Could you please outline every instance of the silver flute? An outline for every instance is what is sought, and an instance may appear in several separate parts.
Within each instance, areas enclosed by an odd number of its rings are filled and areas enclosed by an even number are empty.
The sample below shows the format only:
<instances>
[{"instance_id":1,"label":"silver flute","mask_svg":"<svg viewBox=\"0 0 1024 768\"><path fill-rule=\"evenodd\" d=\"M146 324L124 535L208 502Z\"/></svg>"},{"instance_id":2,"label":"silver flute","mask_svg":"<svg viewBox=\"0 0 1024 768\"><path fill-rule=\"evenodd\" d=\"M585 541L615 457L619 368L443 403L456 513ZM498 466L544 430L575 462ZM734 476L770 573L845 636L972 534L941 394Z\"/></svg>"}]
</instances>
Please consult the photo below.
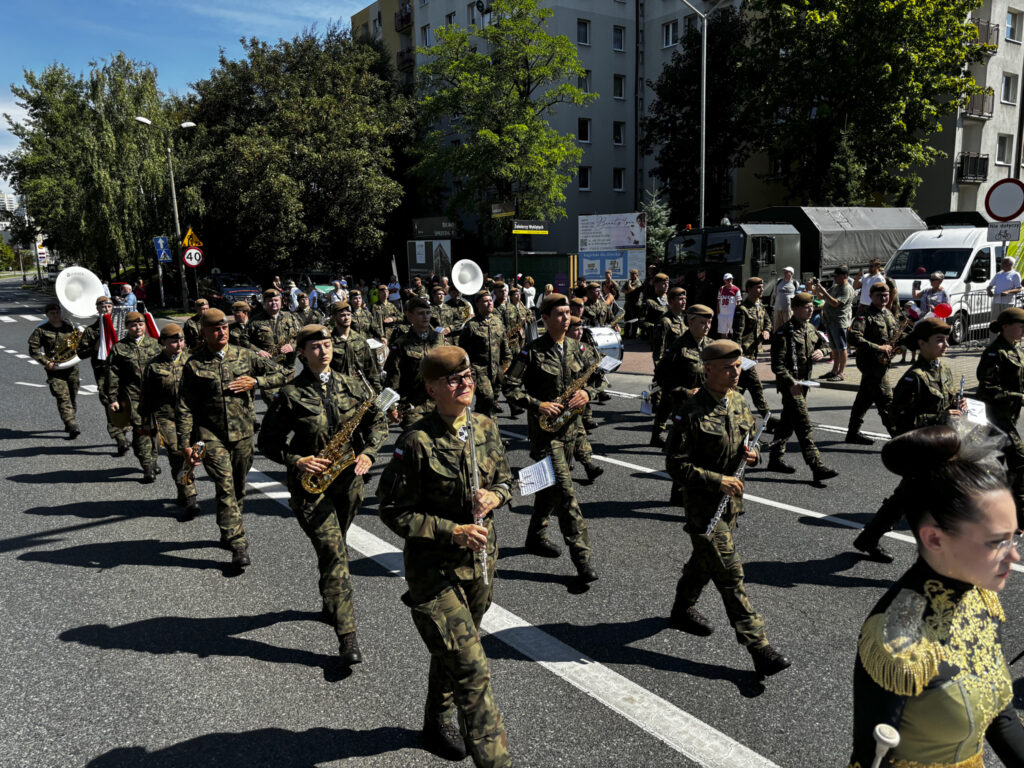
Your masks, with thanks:
<instances>
[{"instance_id":1,"label":"silver flute","mask_svg":"<svg viewBox=\"0 0 1024 768\"><path fill-rule=\"evenodd\" d=\"M471 473L470 486L470 492L471 504L475 505L475 500L480 487L479 469L477 460L472 408L467 406L467 439L470 456ZM484 585L489 584L488 565L488 559L485 542L484 547L476 553L476 557L482 568ZM474 516L474 523L483 527L485 516Z\"/></svg>"},{"instance_id":2,"label":"silver flute","mask_svg":"<svg viewBox=\"0 0 1024 768\"><path fill-rule=\"evenodd\" d=\"M958 397L955 406L956 409L959 409L964 398L965 390L965 382L966 378L965 374L962 374L959 389Z\"/></svg>"},{"instance_id":3,"label":"silver flute","mask_svg":"<svg viewBox=\"0 0 1024 768\"><path fill-rule=\"evenodd\" d=\"M751 442L749 434L743 443L744 450L738 467L734 475L737 479L742 479L747 467L746 454L746 450L752 443L756 448L772 414L766 414L756 435ZM723 493L723 496L704 534L710 536L718 522L720 521L730 501L731 497L728 493Z\"/></svg>"}]
</instances>

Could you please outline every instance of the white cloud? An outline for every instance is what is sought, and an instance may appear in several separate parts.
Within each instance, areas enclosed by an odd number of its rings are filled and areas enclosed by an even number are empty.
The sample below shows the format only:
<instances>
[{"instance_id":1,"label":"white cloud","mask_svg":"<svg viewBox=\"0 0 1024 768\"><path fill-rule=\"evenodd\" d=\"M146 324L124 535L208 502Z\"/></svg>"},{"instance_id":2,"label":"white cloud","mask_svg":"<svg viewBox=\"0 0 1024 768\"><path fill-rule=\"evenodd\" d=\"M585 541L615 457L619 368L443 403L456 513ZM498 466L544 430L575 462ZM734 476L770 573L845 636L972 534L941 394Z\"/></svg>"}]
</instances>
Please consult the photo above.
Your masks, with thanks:
<instances>
[{"instance_id":1,"label":"white cloud","mask_svg":"<svg viewBox=\"0 0 1024 768\"><path fill-rule=\"evenodd\" d=\"M256 31L273 31L275 36L288 37L300 27L318 23L321 28L328 20L336 20L347 26L352 14L369 4L363 0L343 0L339 2L298 2L282 3L277 0L210 0L206 2L195 2L191 0L166 0L167 4L191 13L224 22L237 33L252 33Z\"/></svg>"}]
</instances>

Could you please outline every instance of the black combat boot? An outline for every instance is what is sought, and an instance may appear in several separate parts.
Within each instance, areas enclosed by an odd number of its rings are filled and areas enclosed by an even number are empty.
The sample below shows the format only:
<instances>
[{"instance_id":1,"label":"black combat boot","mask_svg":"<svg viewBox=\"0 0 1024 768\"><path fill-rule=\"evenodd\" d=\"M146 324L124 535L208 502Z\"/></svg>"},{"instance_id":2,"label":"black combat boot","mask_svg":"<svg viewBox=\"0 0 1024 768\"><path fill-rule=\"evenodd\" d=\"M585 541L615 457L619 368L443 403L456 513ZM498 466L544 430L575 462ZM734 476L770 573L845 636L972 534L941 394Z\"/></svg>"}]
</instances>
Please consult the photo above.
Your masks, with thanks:
<instances>
[{"instance_id":1,"label":"black combat boot","mask_svg":"<svg viewBox=\"0 0 1024 768\"><path fill-rule=\"evenodd\" d=\"M150 484L155 482L156 476L155 468L153 465L149 465L144 468L144 472L143 477L141 481L144 484Z\"/></svg>"},{"instance_id":2,"label":"black combat boot","mask_svg":"<svg viewBox=\"0 0 1024 768\"><path fill-rule=\"evenodd\" d=\"M544 536L528 536L525 546L527 553L549 558L558 558L561 554L561 549L556 545L551 542Z\"/></svg>"},{"instance_id":3,"label":"black combat boot","mask_svg":"<svg viewBox=\"0 0 1024 768\"><path fill-rule=\"evenodd\" d=\"M814 481L818 482L836 477L840 473L836 470L828 467L824 465L820 465L812 468L812 475Z\"/></svg>"},{"instance_id":4,"label":"black combat boot","mask_svg":"<svg viewBox=\"0 0 1024 768\"><path fill-rule=\"evenodd\" d=\"M72 440L76 439L81 433L81 432L76 423L77 422L71 421L66 426L66 431L67 429L69 439Z\"/></svg>"},{"instance_id":5,"label":"black combat boot","mask_svg":"<svg viewBox=\"0 0 1024 768\"><path fill-rule=\"evenodd\" d=\"M199 508L197 498L195 495L186 499L185 507L180 518L182 522L189 522L199 515Z\"/></svg>"},{"instance_id":6,"label":"black combat boot","mask_svg":"<svg viewBox=\"0 0 1024 768\"><path fill-rule=\"evenodd\" d=\"M598 428L598 424L593 420L583 420L583 426L585 430L588 434Z\"/></svg>"},{"instance_id":7,"label":"black combat boot","mask_svg":"<svg viewBox=\"0 0 1024 768\"><path fill-rule=\"evenodd\" d=\"M660 429L659 431L652 432L649 444L651 447L664 448L666 447L666 444L660 433Z\"/></svg>"},{"instance_id":8,"label":"black combat boot","mask_svg":"<svg viewBox=\"0 0 1024 768\"><path fill-rule=\"evenodd\" d=\"M583 466L589 483L591 483L604 473L604 469L590 462L586 462Z\"/></svg>"},{"instance_id":9,"label":"black combat boot","mask_svg":"<svg viewBox=\"0 0 1024 768\"><path fill-rule=\"evenodd\" d=\"M449 722L442 724L437 723L425 722L421 736L421 742L424 749L446 760L455 762L464 760L468 755L464 740L456 727Z\"/></svg>"},{"instance_id":10,"label":"black combat boot","mask_svg":"<svg viewBox=\"0 0 1024 768\"><path fill-rule=\"evenodd\" d=\"M251 564L248 550L246 545L233 547L231 565L239 569L243 569Z\"/></svg>"},{"instance_id":11,"label":"black combat boot","mask_svg":"<svg viewBox=\"0 0 1024 768\"><path fill-rule=\"evenodd\" d=\"M128 451L130 447L129 443L122 437L118 437L116 443L116 456L121 457L125 455Z\"/></svg>"},{"instance_id":12,"label":"black combat boot","mask_svg":"<svg viewBox=\"0 0 1024 768\"><path fill-rule=\"evenodd\" d=\"M860 431L861 423L854 424L852 421L848 428L848 431L845 438L846 443L857 445L873 445L874 441L861 433Z\"/></svg>"},{"instance_id":13,"label":"black combat boot","mask_svg":"<svg viewBox=\"0 0 1024 768\"><path fill-rule=\"evenodd\" d=\"M517 417L525 413L525 409L518 407L510 405L510 417Z\"/></svg>"},{"instance_id":14,"label":"black combat boot","mask_svg":"<svg viewBox=\"0 0 1024 768\"><path fill-rule=\"evenodd\" d=\"M598 580L599 576L593 566L588 561L587 563L577 564L577 578L580 583L585 584L591 583Z\"/></svg>"},{"instance_id":15,"label":"black combat boot","mask_svg":"<svg viewBox=\"0 0 1024 768\"><path fill-rule=\"evenodd\" d=\"M681 610L674 606L669 618L669 624L672 628L698 636L709 636L715 631L710 621L693 606Z\"/></svg>"},{"instance_id":16,"label":"black combat boot","mask_svg":"<svg viewBox=\"0 0 1024 768\"><path fill-rule=\"evenodd\" d=\"M752 658L756 673L762 677L768 677L778 673L791 666L791 661L767 644L760 646L748 646L747 649Z\"/></svg>"},{"instance_id":17,"label":"black combat boot","mask_svg":"<svg viewBox=\"0 0 1024 768\"><path fill-rule=\"evenodd\" d=\"M339 654L342 665L347 666L351 666L362 662L362 656L358 644L355 631L341 635L339 638Z\"/></svg>"},{"instance_id":18,"label":"black combat boot","mask_svg":"<svg viewBox=\"0 0 1024 768\"><path fill-rule=\"evenodd\" d=\"M606 392L602 391L598 393L598 400L601 402L605 402L610 401L612 396Z\"/></svg>"},{"instance_id":19,"label":"black combat boot","mask_svg":"<svg viewBox=\"0 0 1024 768\"><path fill-rule=\"evenodd\" d=\"M872 543L863 538L863 533L854 540L854 547L858 550L866 555L868 559L877 562L889 564L894 561L893 556L876 542Z\"/></svg>"},{"instance_id":20,"label":"black combat boot","mask_svg":"<svg viewBox=\"0 0 1024 768\"><path fill-rule=\"evenodd\" d=\"M766 470L785 474L794 474L797 470L792 466L787 464L783 461L781 456L772 454L767 465Z\"/></svg>"}]
</instances>

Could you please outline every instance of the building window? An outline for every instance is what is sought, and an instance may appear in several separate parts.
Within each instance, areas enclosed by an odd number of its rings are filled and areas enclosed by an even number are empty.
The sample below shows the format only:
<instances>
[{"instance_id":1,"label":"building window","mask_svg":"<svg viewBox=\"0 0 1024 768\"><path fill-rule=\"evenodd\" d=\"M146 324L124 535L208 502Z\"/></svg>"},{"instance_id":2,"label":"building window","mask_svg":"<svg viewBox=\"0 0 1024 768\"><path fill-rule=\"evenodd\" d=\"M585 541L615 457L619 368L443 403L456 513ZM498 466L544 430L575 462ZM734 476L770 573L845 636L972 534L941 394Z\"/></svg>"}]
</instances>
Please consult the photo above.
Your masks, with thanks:
<instances>
[{"instance_id":1,"label":"building window","mask_svg":"<svg viewBox=\"0 0 1024 768\"><path fill-rule=\"evenodd\" d=\"M578 86L584 93L591 93L591 80L592 74L591 70L585 70L584 75L578 78Z\"/></svg>"},{"instance_id":2,"label":"building window","mask_svg":"<svg viewBox=\"0 0 1024 768\"><path fill-rule=\"evenodd\" d=\"M625 144L625 139L626 123L617 121L613 123L613 144L621 146Z\"/></svg>"},{"instance_id":3,"label":"building window","mask_svg":"<svg viewBox=\"0 0 1024 768\"><path fill-rule=\"evenodd\" d=\"M423 25L420 29L420 42L421 46L427 47L431 45L431 41L430 28L429 24L427 25Z\"/></svg>"},{"instance_id":4,"label":"building window","mask_svg":"<svg viewBox=\"0 0 1024 768\"><path fill-rule=\"evenodd\" d=\"M679 41L679 23L677 19L662 25L663 35L663 47L669 47L677 45Z\"/></svg>"},{"instance_id":5,"label":"building window","mask_svg":"<svg viewBox=\"0 0 1024 768\"><path fill-rule=\"evenodd\" d=\"M1017 104L1018 76L1013 74L1004 73L1002 77L1001 97L1002 103Z\"/></svg>"},{"instance_id":6,"label":"building window","mask_svg":"<svg viewBox=\"0 0 1024 768\"><path fill-rule=\"evenodd\" d=\"M591 167L587 166L580 166L578 176L578 191L590 191L591 187Z\"/></svg>"},{"instance_id":7,"label":"building window","mask_svg":"<svg viewBox=\"0 0 1024 768\"><path fill-rule=\"evenodd\" d=\"M1022 16L1021 12L1008 9L1006 20L1005 39L1008 41L1021 42L1021 22Z\"/></svg>"},{"instance_id":8,"label":"building window","mask_svg":"<svg viewBox=\"0 0 1024 768\"><path fill-rule=\"evenodd\" d=\"M624 191L625 185L625 168L613 168L613 191Z\"/></svg>"},{"instance_id":9,"label":"building window","mask_svg":"<svg viewBox=\"0 0 1024 768\"><path fill-rule=\"evenodd\" d=\"M616 74L613 77L613 98L618 99L625 99L626 75Z\"/></svg>"},{"instance_id":10,"label":"building window","mask_svg":"<svg viewBox=\"0 0 1024 768\"><path fill-rule=\"evenodd\" d=\"M590 143L591 141L591 120L588 118L578 118L578 130L577 137L579 142Z\"/></svg>"},{"instance_id":11,"label":"building window","mask_svg":"<svg viewBox=\"0 0 1024 768\"><path fill-rule=\"evenodd\" d=\"M625 35L626 31L624 27L620 26L613 26L613 50L618 51L623 51L625 46Z\"/></svg>"},{"instance_id":12,"label":"building window","mask_svg":"<svg viewBox=\"0 0 1024 768\"><path fill-rule=\"evenodd\" d=\"M475 26L477 23L476 6L475 2L472 2L467 5L467 26Z\"/></svg>"},{"instance_id":13,"label":"building window","mask_svg":"<svg viewBox=\"0 0 1024 768\"><path fill-rule=\"evenodd\" d=\"M577 19L577 44L590 45L591 21L584 19Z\"/></svg>"},{"instance_id":14,"label":"building window","mask_svg":"<svg viewBox=\"0 0 1024 768\"><path fill-rule=\"evenodd\" d=\"M997 139L996 163L999 164L1009 165L1012 161L1013 147L1013 136L1010 135L1000 134Z\"/></svg>"},{"instance_id":15,"label":"building window","mask_svg":"<svg viewBox=\"0 0 1024 768\"><path fill-rule=\"evenodd\" d=\"M456 14L453 12L446 15L445 20L445 25L451 27L456 26Z\"/></svg>"}]
</instances>

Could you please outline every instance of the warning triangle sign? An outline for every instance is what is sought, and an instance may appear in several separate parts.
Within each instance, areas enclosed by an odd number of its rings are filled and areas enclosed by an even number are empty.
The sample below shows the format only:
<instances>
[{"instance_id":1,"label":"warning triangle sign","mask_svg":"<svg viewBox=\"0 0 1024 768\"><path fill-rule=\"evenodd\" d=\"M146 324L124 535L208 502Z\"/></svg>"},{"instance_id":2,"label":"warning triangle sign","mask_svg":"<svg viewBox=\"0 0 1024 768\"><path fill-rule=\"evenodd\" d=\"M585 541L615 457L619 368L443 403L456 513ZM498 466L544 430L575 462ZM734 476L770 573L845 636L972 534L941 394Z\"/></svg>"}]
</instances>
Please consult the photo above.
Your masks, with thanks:
<instances>
[{"instance_id":1,"label":"warning triangle sign","mask_svg":"<svg viewBox=\"0 0 1024 768\"><path fill-rule=\"evenodd\" d=\"M193 232L192 228L190 226L182 242L182 247L202 247L203 243Z\"/></svg>"}]
</instances>

